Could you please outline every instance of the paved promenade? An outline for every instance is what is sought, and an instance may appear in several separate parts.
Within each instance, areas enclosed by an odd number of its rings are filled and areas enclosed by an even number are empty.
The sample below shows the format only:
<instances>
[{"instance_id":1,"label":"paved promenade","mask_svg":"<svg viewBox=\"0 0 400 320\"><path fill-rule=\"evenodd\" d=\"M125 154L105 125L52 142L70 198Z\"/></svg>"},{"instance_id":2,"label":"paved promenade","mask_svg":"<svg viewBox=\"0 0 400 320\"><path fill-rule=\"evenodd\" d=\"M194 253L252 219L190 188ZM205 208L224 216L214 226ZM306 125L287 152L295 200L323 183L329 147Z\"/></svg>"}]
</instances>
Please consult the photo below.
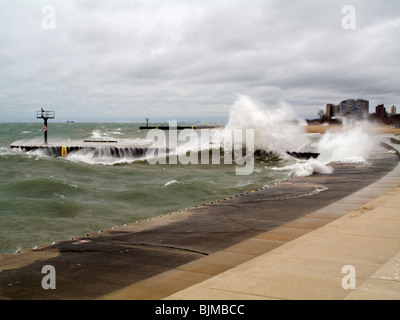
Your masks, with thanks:
<instances>
[{"instance_id":1,"label":"paved promenade","mask_svg":"<svg viewBox=\"0 0 400 320\"><path fill-rule=\"evenodd\" d=\"M258 246L267 246L274 242L289 240L285 235L291 233L289 229L297 229L300 234L304 228L311 231L270 251L211 278L203 282L171 295L165 299L344 299L349 300L358 299L400 299L400 164L393 171L375 183L341 200L278 228L257 236L239 245L228 248L223 252L247 252L248 248L254 248ZM306 219L325 218L343 211L343 205L363 203L358 209L352 210L342 217L321 227ZM398 151L400 145L392 144ZM369 202L365 203L365 198L372 198Z\"/></svg>"}]
</instances>

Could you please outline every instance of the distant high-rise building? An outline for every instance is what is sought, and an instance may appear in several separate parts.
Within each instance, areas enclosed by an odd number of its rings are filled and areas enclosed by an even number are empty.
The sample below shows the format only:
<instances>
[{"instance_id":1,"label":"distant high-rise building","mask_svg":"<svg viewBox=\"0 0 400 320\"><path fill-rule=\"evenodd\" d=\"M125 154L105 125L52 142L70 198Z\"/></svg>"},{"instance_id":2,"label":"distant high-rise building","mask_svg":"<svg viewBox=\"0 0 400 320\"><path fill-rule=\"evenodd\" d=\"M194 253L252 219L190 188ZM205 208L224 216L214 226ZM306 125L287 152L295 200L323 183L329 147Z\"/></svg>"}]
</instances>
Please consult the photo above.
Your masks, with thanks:
<instances>
[{"instance_id":1,"label":"distant high-rise building","mask_svg":"<svg viewBox=\"0 0 400 320\"><path fill-rule=\"evenodd\" d=\"M392 116L396 115L396 107L394 104L391 108L391 114Z\"/></svg>"},{"instance_id":2,"label":"distant high-rise building","mask_svg":"<svg viewBox=\"0 0 400 320\"><path fill-rule=\"evenodd\" d=\"M385 110L384 104L380 104L382 105L377 105L375 108L375 113L378 118L383 119L387 117L386 108Z\"/></svg>"},{"instance_id":3,"label":"distant high-rise building","mask_svg":"<svg viewBox=\"0 0 400 320\"><path fill-rule=\"evenodd\" d=\"M354 100L356 99L348 99L342 101L339 105L329 104L326 105L326 115L328 119L337 116L350 116L354 117L361 118L369 114L369 100L360 99Z\"/></svg>"},{"instance_id":4,"label":"distant high-rise building","mask_svg":"<svg viewBox=\"0 0 400 320\"><path fill-rule=\"evenodd\" d=\"M331 104L327 104L326 107L326 116L329 120L330 119L334 116L333 110L333 106L335 105Z\"/></svg>"}]
</instances>

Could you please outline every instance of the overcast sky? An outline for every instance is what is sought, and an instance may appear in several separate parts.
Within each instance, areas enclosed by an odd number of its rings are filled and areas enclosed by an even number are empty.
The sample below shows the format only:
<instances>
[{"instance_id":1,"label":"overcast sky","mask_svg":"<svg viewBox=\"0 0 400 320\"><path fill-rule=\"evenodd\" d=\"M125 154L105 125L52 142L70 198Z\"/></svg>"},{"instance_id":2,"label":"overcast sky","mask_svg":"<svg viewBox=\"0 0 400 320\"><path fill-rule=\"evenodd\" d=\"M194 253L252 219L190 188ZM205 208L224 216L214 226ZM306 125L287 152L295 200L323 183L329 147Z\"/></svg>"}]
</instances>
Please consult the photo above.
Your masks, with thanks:
<instances>
[{"instance_id":1,"label":"overcast sky","mask_svg":"<svg viewBox=\"0 0 400 320\"><path fill-rule=\"evenodd\" d=\"M181 120L225 121L238 94L244 94L272 109L277 108L282 101L292 106L297 118L316 118L318 109L325 109L326 103L337 103L348 98L364 98L370 101L370 113L376 105L384 103L387 108L395 104L400 110L400 0L343 1L333 0L310 1L306 0L275 1L263 0L207 0L83 1L46 0L42 1L0 0L0 121L35 121L35 111L42 107L56 111L56 121L143 121L146 116L152 121L176 119ZM355 29L345 29L342 22L352 23L350 12L341 13L344 5L352 5L355 10ZM43 8L49 4L55 11L55 16Z\"/></svg>"}]
</instances>

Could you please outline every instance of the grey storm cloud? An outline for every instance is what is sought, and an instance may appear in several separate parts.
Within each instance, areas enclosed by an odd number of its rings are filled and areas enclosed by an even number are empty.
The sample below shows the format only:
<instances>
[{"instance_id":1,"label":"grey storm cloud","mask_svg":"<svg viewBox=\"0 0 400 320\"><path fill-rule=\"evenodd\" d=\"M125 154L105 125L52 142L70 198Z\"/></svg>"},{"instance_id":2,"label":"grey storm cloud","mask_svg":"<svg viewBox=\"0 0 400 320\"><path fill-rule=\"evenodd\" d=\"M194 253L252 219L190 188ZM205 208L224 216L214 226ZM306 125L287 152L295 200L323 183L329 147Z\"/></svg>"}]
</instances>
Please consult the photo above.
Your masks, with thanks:
<instances>
[{"instance_id":1,"label":"grey storm cloud","mask_svg":"<svg viewBox=\"0 0 400 320\"><path fill-rule=\"evenodd\" d=\"M351 5L355 8L356 28L349 30L342 28L342 9L348 1L313 1L309 0L271 1L266 0L164 1L103 1L12 1L2 0L0 4L0 99L2 106L0 121L32 120L34 111L43 105L57 112L59 120L72 118L84 121L141 121L147 116L155 120L226 120L237 93L245 94L273 108L283 100L292 105L297 117L311 117L328 102L337 103L346 98L364 98L370 100L370 106L380 103L399 105L400 99L400 69L398 61L400 54L400 1L352 1ZM46 14L41 11L46 4L55 8L55 29L46 30L41 26Z\"/></svg>"}]
</instances>

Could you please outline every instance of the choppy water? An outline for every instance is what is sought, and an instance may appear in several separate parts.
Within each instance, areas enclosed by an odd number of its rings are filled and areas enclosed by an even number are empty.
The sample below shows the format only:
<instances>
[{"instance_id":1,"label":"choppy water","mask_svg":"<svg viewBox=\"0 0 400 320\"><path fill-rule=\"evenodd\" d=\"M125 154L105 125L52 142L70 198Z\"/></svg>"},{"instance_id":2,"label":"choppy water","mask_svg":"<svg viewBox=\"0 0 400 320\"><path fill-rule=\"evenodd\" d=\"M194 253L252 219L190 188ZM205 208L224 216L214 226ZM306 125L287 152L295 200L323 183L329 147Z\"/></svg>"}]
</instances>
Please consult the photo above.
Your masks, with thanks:
<instances>
[{"instance_id":1,"label":"choppy water","mask_svg":"<svg viewBox=\"0 0 400 320\"><path fill-rule=\"evenodd\" d=\"M306 134L303 126L293 123L293 113L285 106L277 110L255 103L245 96L240 96L232 107L225 129L254 129L254 149L267 151L256 155L253 173L246 175L235 175L236 164L187 164L151 164L145 160L140 160L127 156L117 159L106 154L102 155L91 152L70 153L66 158L51 157L40 151L26 153L9 147L16 141L43 144L42 125L40 121L29 123L0 123L0 253L11 253L21 249L68 239L74 237L182 209L277 183L296 176L306 176L317 172L328 173L332 172L329 162L364 162L372 151L375 137L370 135L371 125L365 121L353 123L345 121L342 129L326 133L322 136ZM147 136L148 130L139 130L139 124L131 123L60 123L49 121L49 142L63 145L87 139L117 140L119 144L148 145L151 141ZM321 154L317 159L298 160L288 156L285 151L309 151ZM190 138L188 143L182 142L177 149L184 154L194 146ZM216 145L193 142L201 146L198 150L214 150Z\"/></svg>"},{"instance_id":2,"label":"choppy water","mask_svg":"<svg viewBox=\"0 0 400 320\"><path fill-rule=\"evenodd\" d=\"M253 174L246 176L236 176L234 165L159 165L151 165L146 161L123 161L105 158L95 158L91 155L69 156L65 158L48 157L39 152L27 153L9 147L16 140L43 142L42 123L38 121L33 123L0 123L0 253L11 253L17 250L68 239L74 236L81 236L88 233L181 209L286 180L296 174L298 160L277 157L259 158L256 162ZM49 142L63 142L93 138L117 139L119 142L140 144L146 141L146 130L138 130L139 124L125 123L65 123L49 122Z\"/></svg>"}]
</instances>

